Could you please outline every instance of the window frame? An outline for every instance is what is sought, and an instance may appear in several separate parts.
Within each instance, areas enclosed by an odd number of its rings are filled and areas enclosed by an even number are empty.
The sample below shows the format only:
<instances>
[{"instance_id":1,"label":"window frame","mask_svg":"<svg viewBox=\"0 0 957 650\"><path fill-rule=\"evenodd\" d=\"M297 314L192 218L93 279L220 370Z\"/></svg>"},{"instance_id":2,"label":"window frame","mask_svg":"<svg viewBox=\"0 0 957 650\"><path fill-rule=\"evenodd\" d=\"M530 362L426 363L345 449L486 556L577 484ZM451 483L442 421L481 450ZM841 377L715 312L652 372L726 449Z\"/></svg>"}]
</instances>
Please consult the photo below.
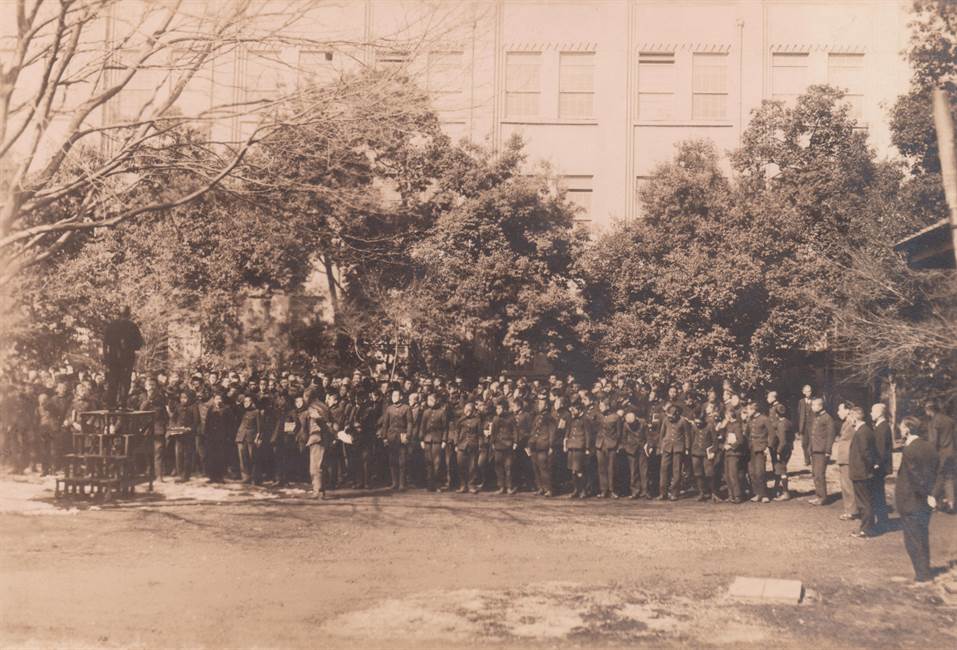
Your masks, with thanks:
<instances>
[{"instance_id":1,"label":"window frame","mask_svg":"<svg viewBox=\"0 0 957 650\"><path fill-rule=\"evenodd\" d=\"M559 54L558 103L558 120L582 120L589 121L595 119L595 68L595 51L563 51ZM566 82L563 73L569 68L586 68L590 70L589 90L571 89L562 88ZM575 115L570 115L563 113L563 97L590 97L589 109L587 114ZM581 64L570 65L565 62L576 59L585 60L589 62L586 66Z\"/></svg>"},{"instance_id":2,"label":"window frame","mask_svg":"<svg viewBox=\"0 0 957 650\"><path fill-rule=\"evenodd\" d=\"M811 61L810 52L804 51L797 51L793 52L771 52L770 91L770 99L778 101L783 101L787 104L792 102L805 91L809 85L809 78L811 70ZM805 79L804 87L796 93L783 93L775 92L775 70L781 68L803 68ZM790 65L775 65L776 60L784 61L788 60L797 61L799 60L804 62L804 66Z\"/></svg>"},{"instance_id":3,"label":"window frame","mask_svg":"<svg viewBox=\"0 0 957 650\"><path fill-rule=\"evenodd\" d=\"M639 122L660 123L674 122L677 118L676 113L677 88L678 90L677 75L678 69L676 51L668 52L639 52L637 66L637 99L635 108L636 118ZM667 92L658 90L642 90L642 83L643 79L642 70L642 65L649 66L670 66L671 79L670 80L671 90ZM642 96L655 97L670 97L670 108L666 117L648 117L641 113Z\"/></svg>"},{"instance_id":4,"label":"window frame","mask_svg":"<svg viewBox=\"0 0 957 650\"><path fill-rule=\"evenodd\" d=\"M730 99L730 92L728 75L730 70L729 62L730 58L728 52L693 52L691 64L691 122L725 122L729 121L728 112L728 106ZM723 64L723 90L719 91L711 90L697 90L697 85L699 70L697 63L708 59L713 60L720 60ZM721 114L717 116L700 116L696 114L697 97L722 97L723 101Z\"/></svg>"},{"instance_id":5,"label":"window frame","mask_svg":"<svg viewBox=\"0 0 957 650\"><path fill-rule=\"evenodd\" d=\"M504 107L504 115L506 119L524 119L531 118L540 119L542 115L542 85L543 53L539 51L506 51L505 62ZM513 57L523 57L530 58L535 57L537 62L537 90L510 90L510 82L511 78L509 71L511 64L509 59ZM510 103L508 98L517 96L528 97L535 96L535 112L515 113L509 110Z\"/></svg>"}]
</instances>

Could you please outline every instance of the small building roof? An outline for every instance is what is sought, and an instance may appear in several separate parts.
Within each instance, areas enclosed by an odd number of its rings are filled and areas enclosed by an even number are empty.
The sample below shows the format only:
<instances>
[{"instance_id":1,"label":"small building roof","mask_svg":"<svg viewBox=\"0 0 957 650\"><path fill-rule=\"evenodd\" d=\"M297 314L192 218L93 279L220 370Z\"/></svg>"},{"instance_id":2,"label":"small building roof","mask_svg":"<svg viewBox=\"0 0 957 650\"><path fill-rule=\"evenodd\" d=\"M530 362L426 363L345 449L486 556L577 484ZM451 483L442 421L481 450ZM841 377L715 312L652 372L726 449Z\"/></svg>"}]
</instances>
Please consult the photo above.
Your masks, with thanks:
<instances>
[{"instance_id":1,"label":"small building roof","mask_svg":"<svg viewBox=\"0 0 957 650\"><path fill-rule=\"evenodd\" d=\"M910 266L915 269L950 269L955 268L954 248L950 222L949 218L944 218L897 242L894 246L894 250L905 255Z\"/></svg>"}]
</instances>

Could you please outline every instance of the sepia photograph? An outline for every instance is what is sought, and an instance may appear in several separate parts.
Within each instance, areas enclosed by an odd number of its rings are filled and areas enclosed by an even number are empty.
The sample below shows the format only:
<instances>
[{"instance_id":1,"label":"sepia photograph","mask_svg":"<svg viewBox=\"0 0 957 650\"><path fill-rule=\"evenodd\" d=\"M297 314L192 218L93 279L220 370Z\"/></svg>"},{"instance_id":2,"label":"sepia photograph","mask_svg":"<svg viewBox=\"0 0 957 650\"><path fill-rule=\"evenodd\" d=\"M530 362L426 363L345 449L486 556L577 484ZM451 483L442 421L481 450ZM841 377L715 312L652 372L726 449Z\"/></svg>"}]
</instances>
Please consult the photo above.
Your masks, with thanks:
<instances>
[{"instance_id":1,"label":"sepia photograph","mask_svg":"<svg viewBox=\"0 0 957 650\"><path fill-rule=\"evenodd\" d=\"M957 0L0 0L0 649L364 650L789 649L957 649Z\"/></svg>"}]
</instances>

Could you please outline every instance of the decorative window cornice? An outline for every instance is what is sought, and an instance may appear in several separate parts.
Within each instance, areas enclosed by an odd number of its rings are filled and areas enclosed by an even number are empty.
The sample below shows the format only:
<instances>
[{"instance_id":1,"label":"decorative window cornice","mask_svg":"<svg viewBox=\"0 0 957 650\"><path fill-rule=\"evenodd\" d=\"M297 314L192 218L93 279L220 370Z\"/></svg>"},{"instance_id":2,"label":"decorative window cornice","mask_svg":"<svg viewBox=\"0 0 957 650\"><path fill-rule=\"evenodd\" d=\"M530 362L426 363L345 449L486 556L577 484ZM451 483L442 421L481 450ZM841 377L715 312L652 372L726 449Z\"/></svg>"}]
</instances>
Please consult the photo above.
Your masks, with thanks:
<instances>
[{"instance_id":1,"label":"decorative window cornice","mask_svg":"<svg viewBox=\"0 0 957 650\"><path fill-rule=\"evenodd\" d=\"M668 43L646 42L640 44L637 49L641 52L653 53L662 52L667 52L686 51L704 53L728 53L731 49L731 44L713 43Z\"/></svg>"},{"instance_id":2,"label":"decorative window cornice","mask_svg":"<svg viewBox=\"0 0 957 650\"><path fill-rule=\"evenodd\" d=\"M594 43L548 42L523 42L519 43L506 43L504 46L505 51L516 52L538 52L547 51L576 52L596 52L598 43Z\"/></svg>"},{"instance_id":3,"label":"decorative window cornice","mask_svg":"<svg viewBox=\"0 0 957 650\"><path fill-rule=\"evenodd\" d=\"M867 51L867 47L859 44L838 45L815 43L806 43L802 44L796 43L775 43L770 45L770 51L773 53L799 53L820 52L851 54L862 54Z\"/></svg>"}]
</instances>

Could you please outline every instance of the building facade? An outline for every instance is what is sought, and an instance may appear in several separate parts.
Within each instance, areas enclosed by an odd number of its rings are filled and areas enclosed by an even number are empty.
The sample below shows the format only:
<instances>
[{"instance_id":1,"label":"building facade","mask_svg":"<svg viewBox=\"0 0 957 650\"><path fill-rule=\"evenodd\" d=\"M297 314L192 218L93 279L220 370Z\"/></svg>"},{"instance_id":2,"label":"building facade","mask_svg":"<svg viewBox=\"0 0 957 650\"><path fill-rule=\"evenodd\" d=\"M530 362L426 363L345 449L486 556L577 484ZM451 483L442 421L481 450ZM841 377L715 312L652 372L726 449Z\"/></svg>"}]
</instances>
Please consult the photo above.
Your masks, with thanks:
<instances>
[{"instance_id":1,"label":"building facade","mask_svg":"<svg viewBox=\"0 0 957 650\"><path fill-rule=\"evenodd\" d=\"M199 72L176 102L185 115L289 93L307 81L328 81L345 72L371 65L411 76L429 90L444 127L451 136L499 146L514 133L524 137L531 162L546 161L595 231L617 219L641 216L638 192L657 164L672 158L676 143L689 138L708 138L723 152L736 147L752 111L768 98L792 101L811 84L826 83L845 89L852 112L880 155L891 155L887 110L908 85L910 71L901 54L908 42L907 0L296 0L307 8L292 22L282 13L294 0L260 0L266 33L273 21L281 38L245 42ZM141 68L103 111L102 120L113 123L134 117L164 83L162 65ZM92 34L122 59L120 35L137 28L145 5L163 5L165 0L120 0ZM256 125L256 113L219 112L225 116L200 122L218 142L238 141ZM13 1L0 0L3 10L1 55L9 56L16 23ZM231 1L183 0L180 11L197 14L203 26L216 23L203 17Z\"/></svg>"},{"instance_id":2,"label":"building facade","mask_svg":"<svg viewBox=\"0 0 957 650\"><path fill-rule=\"evenodd\" d=\"M909 83L910 71L901 54L908 40L907 3L896 0L491 0L459 4L441 19L444 31L415 51L367 47L351 52L336 49L237 53L236 92L245 97L269 93L296 83L287 72L325 79L362 65L391 66L419 79L431 93L445 129L451 136L499 146L514 133L525 139L530 161L545 161L562 180L570 198L582 207L582 218L598 231L616 219L641 216L639 191L657 164L672 158L676 143L689 138L710 138L722 152L736 147L752 111L769 99L792 101L810 85L826 83L844 89L853 115L880 155L892 155L887 111ZM435 11L435 5L387 0L357 0L332 7L320 6L302 27L308 33L325 33L341 41L375 42L409 30ZM285 78L269 61L284 61ZM238 122L229 126L239 136L247 125Z\"/></svg>"}]
</instances>

